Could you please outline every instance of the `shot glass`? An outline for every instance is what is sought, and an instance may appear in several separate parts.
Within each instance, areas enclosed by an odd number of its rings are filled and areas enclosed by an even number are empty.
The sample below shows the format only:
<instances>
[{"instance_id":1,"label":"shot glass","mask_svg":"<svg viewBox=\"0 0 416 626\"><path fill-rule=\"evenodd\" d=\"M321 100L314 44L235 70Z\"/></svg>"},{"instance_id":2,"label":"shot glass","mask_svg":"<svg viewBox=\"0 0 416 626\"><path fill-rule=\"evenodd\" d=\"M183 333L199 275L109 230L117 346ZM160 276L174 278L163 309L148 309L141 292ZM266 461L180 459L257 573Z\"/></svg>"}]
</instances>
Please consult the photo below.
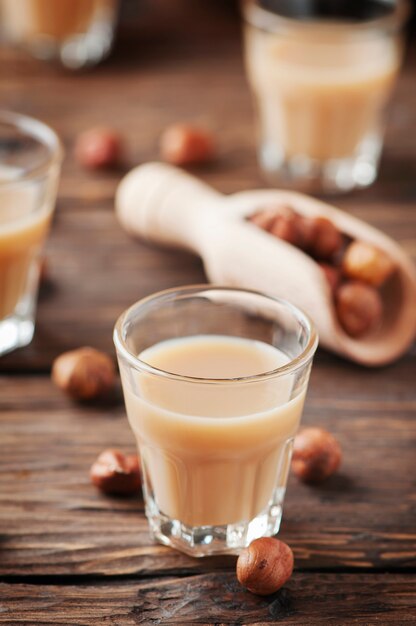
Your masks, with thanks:
<instances>
[{"instance_id":1,"label":"shot glass","mask_svg":"<svg viewBox=\"0 0 416 626\"><path fill-rule=\"evenodd\" d=\"M40 121L10 112L0 112L0 355L19 347L29 344L33 336L35 323L35 312L38 288L40 252L47 235L55 204L59 175L63 152L60 141L54 131Z\"/></svg>"},{"instance_id":2,"label":"shot glass","mask_svg":"<svg viewBox=\"0 0 416 626\"><path fill-rule=\"evenodd\" d=\"M289 303L251 291L202 285L161 292L138 302L121 315L115 326L114 339L118 357L128 418L137 442L142 464L144 500L151 533L156 540L193 556L233 552L247 545L255 538L274 535L279 530L294 437L301 417L313 356L317 346L317 335L308 317Z\"/></svg>"},{"instance_id":3,"label":"shot glass","mask_svg":"<svg viewBox=\"0 0 416 626\"><path fill-rule=\"evenodd\" d=\"M376 179L383 140L386 108L398 73L402 57L401 29L408 13L408 7L405 1L367 0L336 0L295 2L291 0L245 0L242 5L245 22L245 55L248 78L253 93L258 122L259 163L267 179L276 184L317 192L342 192L369 185Z\"/></svg>"},{"instance_id":4,"label":"shot glass","mask_svg":"<svg viewBox=\"0 0 416 626\"><path fill-rule=\"evenodd\" d=\"M119 0L0 0L0 12L3 35L8 41L25 49L35 57L44 60L57 60L70 69L77 69L96 64L106 57L111 49L118 12Z\"/></svg>"}]
</instances>

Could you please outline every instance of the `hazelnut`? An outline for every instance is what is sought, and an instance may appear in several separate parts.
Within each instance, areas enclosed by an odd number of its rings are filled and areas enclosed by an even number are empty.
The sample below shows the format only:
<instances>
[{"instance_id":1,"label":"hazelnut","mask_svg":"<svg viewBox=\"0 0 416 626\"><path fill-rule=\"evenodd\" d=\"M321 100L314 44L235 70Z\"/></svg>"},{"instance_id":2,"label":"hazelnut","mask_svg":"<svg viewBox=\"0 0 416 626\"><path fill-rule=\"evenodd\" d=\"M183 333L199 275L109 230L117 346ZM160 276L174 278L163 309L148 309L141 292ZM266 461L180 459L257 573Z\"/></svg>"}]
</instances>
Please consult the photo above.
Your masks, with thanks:
<instances>
[{"instance_id":1,"label":"hazelnut","mask_svg":"<svg viewBox=\"0 0 416 626\"><path fill-rule=\"evenodd\" d=\"M335 293L335 298L336 310L339 322L346 332L353 337L360 337L374 328L381 322L383 310L381 298L377 290L371 286L360 282L350 281L340 286Z\"/></svg>"},{"instance_id":2,"label":"hazelnut","mask_svg":"<svg viewBox=\"0 0 416 626\"><path fill-rule=\"evenodd\" d=\"M282 541L272 537L264 537L255 540L250 544L248 548L243 549L237 561L236 569L238 581L251 592L261 595L268 595L274 593L284 585L291 576L293 571L294 561L293 553L290 547Z\"/></svg>"},{"instance_id":3,"label":"hazelnut","mask_svg":"<svg viewBox=\"0 0 416 626\"><path fill-rule=\"evenodd\" d=\"M89 347L85 347L64 353L55 359L52 366L52 379L57 386L74 399L81 400L89 400L107 395L109 391L113 388L115 381L115 369L112 359L107 355L99 351Z\"/></svg>"},{"instance_id":4,"label":"hazelnut","mask_svg":"<svg viewBox=\"0 0 416 626\"><path fill-rule=\"evenodd\" d=\"M276 216L276 217L270 229L270 233L276 237L293 245L299 247L300 243L299 232L297 226L297 220L295 216L283 215L285 214Z\"/></svg>"},{"instance_id":5,"label":"hazelnut","mask_svg":"<svg viewBox=\"0 0 416 626\"><path fill-rule=\"evenodd\" d=\"M75 146L75 156L78 162L84 167L88 169L99 169L113 167L118 165L121 159L123 150L123 144L120 135L114 130L110 128L100 127L86 130L78 136Z\"/></svg>"},{"instance_id":6,"label":"hazelnut","mask_svg":"<svg viewBox=\"0 0 416 626\"><path fill-rule=\"evenodd\" d=\"M252 223L263 230L269 231L273 224L276 218L276 211L273 209L264 209L266 210L261 210L253 214L248 217L248 221Z\"/></svg>"},{"instance_id":7,"label":"hazelnut","mask_svg":"<svg viewBox=\"0 0 416 626\"><path fill-rule=\"evenodd\" d=\"M303 248L313 256L319 259L327 259L333 256L339 251L343 244L343 238L341 233L333 224L330 220L324 217L317 217L311 218L300 216L299 228L302 234L303 244Z\"/></svg>"},{"instance_id":8,"label":"hazelnut","mask_svg":"<svg viewBox=\"0 0 416 626\"><path fill-rule=\"evenodd\" d=\"M90 474L91 480L94 485L106 494L111 494L130 495L138 492L141 486L140 467L140 463L137 455L124 455L121 451L109 449L101 453L91 467Z\"/></svg>"},{"instance_id":9,"label":"hazelnut","mask_svg":"<svg viewBox=\"0 0 416 626\"><path fill-rule=\"evenodd\" d=\"M300 226L301 216L294 212L290 206L284 205L277 208L275 219L269 230L275 236L299 248L303 248L303 234Z\"/></svg>"},{"instance_id":10,"label":"hazelnut","mask_svg":"<svg viewBox=\"0 0 416 626\"><path fill-rule=\"evenodd\" d=\"M340 464L342 456L340 445L333 435L321 428L315 427L308 427L301 430L295 437L292 460L292 468L296 476L305 483L317 483L322 481L334 473L338 468Z\"/></svg>"},{"instance_id":11,"label":"hazelnut","mask_svg":"<svg viewBox=\"0 0 416 626\"><path fill-rule=\"evenodd\" d=\"M211 132L199 127L187 124L174 124L166 129L161 136L160 145L161 158L169 163L180 166L206 162L212 159L215 153L215 145L213 136Z\"/></svg>"},{"instance_id":12,"label":"hazelnut","mask_svg":"<svg viewBox=\"0 0 416 626\"><path fill-rule=\"evenodd\" d=\"M329 264L325 263L318 263L325 276L332 292L334 293L339 285L341 277L339 268Z\"/></svg>"},{"instance_id":13,"label":"hazelnut","mask_svg":"<svg viewBox=\"0 0 416 626\"><path fill-rule=\"evenodd\" d=\"M392 260L386 253L372 245L361 241L353 241L346 249L342 264L344 274L350 278L360 280L376 287L381 286L391 275L395 271L395 266Z\"/></svg>"}]
</instances>

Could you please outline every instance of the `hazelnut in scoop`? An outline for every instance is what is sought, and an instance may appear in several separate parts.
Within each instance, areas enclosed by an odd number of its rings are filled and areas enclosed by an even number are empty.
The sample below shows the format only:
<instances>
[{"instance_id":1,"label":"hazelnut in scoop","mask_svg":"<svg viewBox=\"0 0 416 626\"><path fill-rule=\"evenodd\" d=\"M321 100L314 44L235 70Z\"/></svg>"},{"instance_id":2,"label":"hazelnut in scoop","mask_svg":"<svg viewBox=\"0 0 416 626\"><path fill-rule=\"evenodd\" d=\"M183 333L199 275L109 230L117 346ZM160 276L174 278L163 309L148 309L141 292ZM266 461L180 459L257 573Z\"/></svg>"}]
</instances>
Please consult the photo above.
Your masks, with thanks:
<instances>
[{"instance_id":1,"label":"hazelnut in scoop","mask_svg":"<svg viewBox=\"0 0 416 626\"><path fill-rule=\"evenodd\" d=\"M375 287L379 287L391 276L395 269L395 265L388 255L383 251L370 244L360 241L353 241L346 250L343 258L342 267L344 275L352 279L362 281Z\"/></svg>"},{"instance_id":2,"label":"hazelnut in scoop","mask_svg":"<svg viewBox=\"0 0 416 626\"><path fill-rule=\"evenodd\" d=\"M381 298L379 292L373 287L364 283L356 281L349 281L339 287L335 294L335 303L338 319L341 325L350 336L358 338L372 330L381 323L383 312L383 307Z\"/></svg>"},{"instance_id":3,"label":"hazelnut in scoop","mask_svg":"<svg viewBox=\"0 0 416 626\"><path fill-rule=\"evenodd\" d=\"M323 262L318 264L319 265L325 276L332 293L335 293L336 289L337 289L341 279L340 271L338 267Z\"/></svg>"},{"instance_id":4,"label":"hazelnut in scoop","mask_svg":"<svg viewBox=\"0 0 416 626\"><path fill-rule=\"evenodd\" d=\"M317 259L328 259L337 254L343 245L343 237L341 233L330 220L324 217L315 217L311 218L302 216L300 223L302 231L303 244L302 247L310 254Z\"/></svg>"}]
</instances>

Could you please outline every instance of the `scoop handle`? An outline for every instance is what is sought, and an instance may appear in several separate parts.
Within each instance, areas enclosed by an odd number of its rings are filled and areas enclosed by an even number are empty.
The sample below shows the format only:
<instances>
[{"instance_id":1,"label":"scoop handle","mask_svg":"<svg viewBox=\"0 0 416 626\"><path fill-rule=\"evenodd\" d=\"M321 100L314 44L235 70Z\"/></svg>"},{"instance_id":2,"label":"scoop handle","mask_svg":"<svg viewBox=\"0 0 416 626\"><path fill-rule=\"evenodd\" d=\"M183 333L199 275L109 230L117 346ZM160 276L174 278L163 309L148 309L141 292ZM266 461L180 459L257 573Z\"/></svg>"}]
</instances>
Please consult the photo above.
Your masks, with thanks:
<instances>
[{"instance_id":1,"label":"scoop handle","mask_svg":"<svg viewBox=\"0 0 416 626\"><path fill-rule=\"evenodd\" d=\"M116 211L120 221L128 232L161 244L184 248L200 254L208 231L212 230L218 222L216 218L223 196L209 186L179 169L160 163L148 163L135 168L121 181L116 194Z\"/></svg>"}]
</instances>

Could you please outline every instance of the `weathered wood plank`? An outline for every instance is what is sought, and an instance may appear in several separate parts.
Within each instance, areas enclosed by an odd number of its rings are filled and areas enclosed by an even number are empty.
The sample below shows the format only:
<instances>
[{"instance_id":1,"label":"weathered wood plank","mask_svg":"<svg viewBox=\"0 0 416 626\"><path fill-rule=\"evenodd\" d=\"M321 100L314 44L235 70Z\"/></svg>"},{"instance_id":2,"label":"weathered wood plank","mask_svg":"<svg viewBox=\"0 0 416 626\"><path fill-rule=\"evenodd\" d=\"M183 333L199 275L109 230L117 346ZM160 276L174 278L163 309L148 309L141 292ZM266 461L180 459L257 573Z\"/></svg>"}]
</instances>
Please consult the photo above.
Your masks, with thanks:
<instances>
[{"instance_id":1,"label":"weathered wood plank","mask_svg":"<svg viewBox=\"0 0 416 626\"><path fill-rule=\"evenodd\" d=\"M216 573L182 578L165 578L147 581L137 580L68 586L52 585L14 585L0 584L0 624L33 626L74 624L88 626L110 624L114 626L161 625L235 626L277 623L287 626L335 624L345 626L358 624L392 626L414 624L416 619L416 576L372 574L303 574L296 572L290 581L279 592L266 598L253 595L240 587L232 572L220 574Z\"/></svg>"},{"instance_id":2,"label":"weathered wood plank","mask_svg":"<svg viewBox=\"0 0 416 626\"><path fill-rule=\"evenodd\" d=\"M229 564L228 560L203 561L193 560L151 543L141 501L111 499L100 495L89 483L88 468L99 451L109 446L132 450L133 442L121 401L106 407L75 406L60 394L46 377L3 377L0 381L0 574L28 575L39 574L117 574L189 571L201 571L211 568L221 569ZM294 548L299 567L310 569L355 567L404 570L416 567L416 549L414 479L415 420L416 396L410 358L382 371L363 370L328 357L319 359L313 373L304 422L322 425L338 435L344 451L344 461L341 473L319 488L309 488L291 480L287 498L281 536Z\"/></svg>"}]
</instances>

